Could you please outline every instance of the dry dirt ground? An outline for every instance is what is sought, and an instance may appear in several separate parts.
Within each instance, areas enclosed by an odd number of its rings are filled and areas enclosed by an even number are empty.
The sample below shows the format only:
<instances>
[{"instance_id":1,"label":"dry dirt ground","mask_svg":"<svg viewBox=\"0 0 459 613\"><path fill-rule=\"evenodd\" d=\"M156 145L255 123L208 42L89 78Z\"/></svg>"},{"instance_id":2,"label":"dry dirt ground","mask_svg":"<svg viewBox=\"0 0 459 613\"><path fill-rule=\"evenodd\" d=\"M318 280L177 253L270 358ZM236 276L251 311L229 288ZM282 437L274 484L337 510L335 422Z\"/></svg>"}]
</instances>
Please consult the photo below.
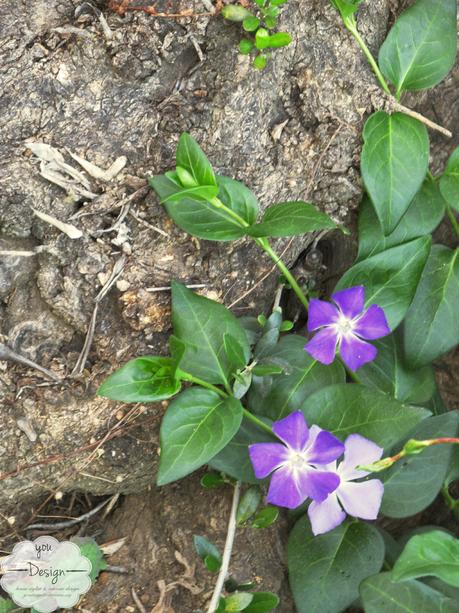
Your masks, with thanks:
<instances>
[{"instance_id":1,"label":"dry dirt ground","mask_svg":"<svg viewBox=\"0 0 459 613\"><path fill-rule=\"evenodd\" d=\"M222 546L231 496L202 490L198 475L160 490L153 484L158 455L158 429L164 405L124 406L93 396L101 380L119 364L139 354L164 352L170 327L168 291L150 291L170 284L171 279L204 285L203 293L233 307L236 315L269 312L277 277L268 261L246 239L227 244L193 240L171 224L153 194L144 185L147 176L170 168L179 134L186 129L198 140L219 172L245 181L258 196L262 207L279 200L308 199L352 228L362 191L359 175L360 134L366 114L383 102L370 71L326 0L290 0L282 15L282 28L292 33L296 42L276 54L265 72L257 72L236 51L239 29L207 14L181 19L154 18L138 11L117 16L104 2L72 0L0 0L0 251L30 253L0 256L0 357L9 359L0 362L0 547L7 549L15 540L28 534L25 526L45 516L88 511L102 495L122 494L114 510L103 520L95 518L84 530L101 542L126 537L126 543L109 561L127 568L131 574L104 573L79 610L102 612L136 610L130 589L134 585L147 610L182 613L204 606L214 579L200 567L193 552L192 534L205 534ZM283 565L286 519L275 528L239 533L231 571L240 579L253 579L260 587L282 593L282 613L292 612ZM356 240L330 235L317 244L325 259L319 273L304 260L310 239L278 240L275 247L309 284L328 290L353 258ZM432 133L434 165L440 166L457 143L459 119L459 68L430 95L416 95L404 101L455 132L454 142ZM365 2L360 14L361 29L373 50L377 50L395 14L405 3L392 0ZM458 357L450 356L439 363L438 376L446 402L457 409ZM158 11L207 13L202 0L155 2ZM74 240L32 212L32 208L74 225L82 234ZM11 359L15 354L34 361L59 380ZM446 224L438 231L448 244L453 238ZM105 296L98 293L113 280ZM88 161L106 171L97 173Z\"/></svg>"}]
</instances>

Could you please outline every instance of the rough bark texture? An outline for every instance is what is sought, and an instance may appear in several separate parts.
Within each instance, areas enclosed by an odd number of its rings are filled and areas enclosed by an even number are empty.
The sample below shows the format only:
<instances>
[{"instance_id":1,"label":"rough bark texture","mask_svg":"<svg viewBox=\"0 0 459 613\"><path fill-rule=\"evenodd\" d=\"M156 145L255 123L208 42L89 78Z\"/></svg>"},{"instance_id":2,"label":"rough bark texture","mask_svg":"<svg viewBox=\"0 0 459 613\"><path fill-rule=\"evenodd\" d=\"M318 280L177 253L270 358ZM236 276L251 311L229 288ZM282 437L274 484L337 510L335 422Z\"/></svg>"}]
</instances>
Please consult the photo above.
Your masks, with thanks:
<instances>
[{"instance_id":1,"label":"rough bark texture","mask_svg":"<svg viewBox=\"0 0 459 613\"><path fill-rule=\"evenodd\" d=\"M139 192L132 200L129 214L112 230L124 198L142 188L145 177L171 167L178 135L187 129L200 143L219 172L243 180L258 195L262 207L279 200L310 199L341 222L352 223L361 195L359 164L362 122L381 96L365 60L326 0L290 0L282 15L282 28L294 34L295 43L275 53L266 71L257 72L235 51L240 29L218 18L158 19L136 12L120 18L99 1L95 8L75 0L0 0L0 13L5 41L0 47L0 250L40 250L34 257L0 256L0 340L14 351L67 378L59 385L20 364L0 362L1 427L0 432L0 533L10 531L2 516L15 515L18 528L50 494L78 489L96 494L149 492L120 509L116 524L123 527L141 500L138 522L152 526L147 548L151 553L151 585L161 578L170 583L177 572L177 562L161 555L169 540L187 559L191 557L190 533L207 533L212 494L197 494L196 479L159 490L153 485L158 453L158 428L164 406L124 407L93 396L99 382L119 364L138 354L165 352L170 323L169 292L150 293L147 288L169 285L171 279L205 284L204 293L233 307L237 315L268 310L276 282L271 263L247 239L231 243L212 243L190 238L172 224L152 193ZM75 184L65 191L40 175L40 165L27 143L48 143L62 153L67 163L82 172L70 151L106 169L118 156L127 156L126 167L108 182L86 175L93 200L77 194ZM241 558L235 561L246 579L260 573L269 588L278 589L283 577L278 548L280 535L241 535ZM423 110L451 129L459 124L458 70L431 99L425 95ZM97 295L119 258L127 257L123 273L98 310L94 339L83 373L69 378L83 345ZM374 50L384 39L394 1L375 0L364 4L360 13L361 31ZM324 242L327 281L331 283L352 260L352 241L332 237ZM64 221L79 213L71 222L83 232L83 238L73 240L31 213L31 206ZM223 498L217 502L213 527L221 543L229 502ZM204 9L202 2L156 2L158 10ZM291 242L284 258L292 264L309 244L304 237ZM179 589L175 608L180 612L202 604L204 591L185 601ZM433 139L443 161L449 151L444 140ZM112 32L104 32L96 11L101 9ZM280 253L288 244L281 239L274 245ZM198 586L210 580L199 577Z\"/></svg>"}]
</instances>

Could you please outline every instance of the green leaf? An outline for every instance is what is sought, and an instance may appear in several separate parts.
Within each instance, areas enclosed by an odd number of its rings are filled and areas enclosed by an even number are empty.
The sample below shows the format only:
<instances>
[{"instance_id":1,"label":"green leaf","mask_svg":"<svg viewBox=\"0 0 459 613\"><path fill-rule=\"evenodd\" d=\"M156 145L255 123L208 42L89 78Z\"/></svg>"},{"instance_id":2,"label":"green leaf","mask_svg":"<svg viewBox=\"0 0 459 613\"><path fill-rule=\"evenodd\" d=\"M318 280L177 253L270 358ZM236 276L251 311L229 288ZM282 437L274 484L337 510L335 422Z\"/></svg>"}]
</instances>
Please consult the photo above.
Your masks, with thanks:
<instances>
[{"instance_id":1,"label":"green leaf","mask_svg":"<svg viewBox=\"0 0 459 613\"><path fill-rule=\"evenodd\" d=\"M459 479L459 445L455 444L452 451L450 462L448 468L447 474L445 478L445 484L447 488L450 484Z\"/></svg>"},{"instance_id":2,"label":"green leaf","mask_svg":"<svg viewBox=\"0 0 459 613\"><path fill-rule=\"evenodd\" d=\"M69 539L78 546L82 555L89 559L92 567L89 576L92 582L95 582L100 572L107 568L107 564L104 558L104 555L101 549L94 539L89 537L80 537L76 536Z\"/></svg>"},{"instance_id":3,"label":"green leaf","mask_svg":"<svg viewBox=\"0 0 459 613\"><path fill-rule=\"evenodd\" d=\"M363 0L330 0L332 5L339 11L344 21L353 15L358 9Z\"/></svg>"},{"instance_id":4,"label":"green leaf","mask_svg":"<svg viewBox=\"0 0 459 613\"><path fill-rule=\"evenodd\" d=\"M410 432L414 426L429 415L429 411L425 409L402 404L385 394L361 385L347 384L333 385L320 390L308 398L301 409L305 416L308 424L319 424L321 428L330 431L343 441L351 433L357 433L375 442L382 447L389 448Z\"/></svg>"},{"instance_id":5,"label":"green leaf","mask_svg":"<svg viewBox=\"0 0 459 613\"><path fill-rule=\"evenodd\" d=\"M397 19L381 48L379 54L379 66L385 77L393 83L397 90L397 95L404 90L418 90L432 87L441 81L448 73L454 65L456 54L456 13L457 7L456 0L418 0Z\"/></svg>"},{"instance_id":6,"label":"green leaf","mask_svg":"<svg viewBox=\"0 0 459 613\"><path fill-rule=\"evenodd\" d=\"M241 345L231 334L225 333L223 337L224 342L224 346L226 354L231 365L234 369L243 368L247 363L248 359L247 352L247 347L245 343L243 348Z\"/></svg>"},{"instance_id":7,"label":"green leaf","mask_svg":"<svg viewBox=\"0 0 459 613\"><path fill-rule=\"evenodd\" d=\"M249 606L244 609L244 613L266 613L271 611L277 607L280 601L278 596L276 594L269 592L258 592L253 594L253 598Z\"/></svg>"},{"instance_id":8,"label":"green leaf","mask_svg":"<svg viewBox=\"0 0 459 613\"><path fill-rule=\"evenodd\" d=\"M170 358L155 356L144 356L130 361L107 378L99 388L97 394L111 399L127 402L152 402L170 398L180 391L181 385L175 376L174 361Z\"/></svg>"},{"instance_id":9,"label":"green leaf","mask_svg":"<svg viewBox=\"0 0 459 613\"><path fill-rule=\"evenodd\" d=\"M345 372L341 364L337 361L331 365L326 366L314 360L304 349L305 338L295 335L287 335L282 338L276 346L264 359L274 361L278 360L290 365L290 373L277 375L270 380L264 377L258 386L253 384L249 391L248 400L249 406L255 413L266 416L274 420L278 420L299 409L307 398L316 391L328 385L345 382Z\"/></svg>"},{"instance_id":10,"label":"green leaf","mask_svg":"<svg viewBox=\"0 0 459 613\"><path fill-rule=\"evenodd\" d=\"M239 50L241 54L246 55L250 54L253 48L254 48L254 44L251 40L247 39L242 39L239 44Z\"/></svg>"},{"instance_id":11,"label":"green leaf","mask_svg":"<svg viewBox=\"0 0 459 613\"><path fill-rule=\"evenodd\" d=\"M218 559L211 555L207 555L204 559L203 561L206 568L211 572L216 573L220 570L221 564L221 563Z\"/></svg>"},{"instance_id":12,"label":"green leaf","mask_svg":"<svg viewBox=\"0 0 459 613\"><path fill-rule=\"evenodd\" d=\"M217 489L225 486L227 482L225 480L219 473L213 472L209 472L202 476L200 483L206 489Z\"/></svg>"},{"instance_id":13,"label":"green leaf","mask_svg":"<svg viewBox=\"0 0 459 613\"><path fill-rule=\"evenodd\" d=\"M14 611L15 613L18 612L23 612L24 610L23 608L19 608L12 600L3 598L0 597L0 613L8 613Z\"/></svg>"},{"instance_id":14,"label":"green leaf","mask_svg":"<svg viewBox=\"0 0 459 613\"><path fill-rule=\"evenodd\" d=\"M365 613L439 613L458 613L457 603L446 597L441 593L418 581L412 580L401 583L396 583L391 580L391 573L386 572L368 578L360 585L360 593Z\"/></svg>"},{"instance_id":15,"label":"green leaf","mask_svg":"<svg viewBox=\"0 0 459 613\"><path fill-rule=\"evenodd\" d=\"M365 523L345 523L332 531L315 537L311 531L308 518L304 516L297 522L290 535L288 545L288 557L289 579L298 613L310 613L314 612L329 613L338 613L349 607L358 596L359 585L363 579L379 571L384 559L384 541L375 527Z\"/></svg>"},{"instance_id":16,"label":"green leaf","mask_svg":"<svg viewBox=\"0 0 459 613\"><path fill-rule=\"evenodd\" d=\"M240 182L228 177L222 176L217 176L217 181L219 189L218 196L221 201L230 209L241 217L249 224L253 224L257 218L259 207L257 199L250 189Z\"/></svg>"},{"instance_id":17,"label":"green leaf","mask_svg":"<svg viewBox=\"0 0 459 613\"><path fill-rule=\"evenodd\" d=\"M406 317L404 329L405 350L408 362L413 367L419 367L429 363L452 348L459 343L459 319L458 315L459 295L459 249L453 251L442 245L434 245L429 256L413 301Z\"/></svg>"},{"instance_id":18,"label":"green leaf","mask_svg":"<svg viewBox=\"0 0 459 613\"><path fill-rule=\"evenodd\" d=\"M266 67L267 63L267 56L262 54L259 54L254 58L253 63L253 67L259 70L262 70Z\"/></svg>"},{"instance_id":19,"label":"green leaf","mask_svg":"<svg viewBox=\"0 0 459 613\"><path fill-rule=\"evenodd\" d=\"M223 7L221 13L224 18L234 22L242 22L253 15L248 10L243 7L239 5L230 4Z\"/></svg>"},{"instance_id":20,"label":"green leaf","mask_svg":"<svg viewBox=\"0 0 459 613\"><path fill-rule=\"evenodd\" d=\"M247 359L251 353L245 331L232 313L221 304L197 295L180 283L172 282L172 318L175 335L185 342L185 349L179 365L187 372L210 383L227 384L229 375L233 372L234 368L225 351L224 338L227 333L239 344Z\"/></svg>"},{"instance_id":21,"label":"green leaf","mask_svg":"<svg viewBox=\"0 0 459 613\"><path fill-rule=\"evenodd\" d=\"M259 511L255 516L251 523L252 527L257 529L261 529L266 528L270 526L277 521L279 514L279 508L271 506L267 506Z\"/></svg>"},{"instance_id":22,"label":"green leaf","mask_svg":"<svg viewBox=\"0 0 459 613\"><path fill-rule=\"evenodd\" d=\"M420 577L431 576L437 577L452 586L459 587L459 540L446 532L439 530L434 530L411 537L392 570L392 580L397 581L403 581Z\"/></svg>"},{"instance_id":23,"label":"green leaf","mask_svg":"<svg viewBox=\"0 0 459 613\"><path fill-rule=\"evenodd\" d=\"M242 497L237 510L236 521L237 525L243 525L256 511L260 503L261 499L261 493L258 487L251 487L246 491Z\"/></svg>"},{"instance_id":24,"label":"green leaf","mask_svg":"<svg viewBox=\"0 0 459 613\"><path fill-rule=\"evenodd\" d=\"M457 147L450 156L445 171L440 180L440 189L443 196L450 206L459 212L459 147Z\"/></svg>"},{"instance_id":25,"label":"green leaf","mask_svg":"<svg viewBox=\"0 0 459 613\"><path fill-rule=\"evenodd\" d=\"M336 290L361 285L365 286L365 305L376 304L383 308L390 328L394 331L406 314L413 298L430 250L431 242L431 236L424 236L370 257L363 261L356 264L345 273L336 286Z\"/></svg>"},{"instance_id":26,"label":"green leaf","mask_svg":"<svg viewBox=\"0 0 459 613\"><path fill-rule=\"evenodd\" d=\"M202 203L217 196L218 192L218 187L214 185L205 186L184 187L179 180L178 173L169 172L164 175L160 175L149 179L149 183L159 197L161 202L165 205L168 211L168 206L177 205L192 200Z\"/></svg>"},{"instance_id":27,"label":"green leaf","mask_svg":"<svg viewBox=\"0 0 459 613\"><path fill-rule=\"evenodd\" d=\"M427 366L412 371L407 365L403 353L401 338L397 330L397 332L373 343L378 351L376 359L359 369L359 379L367 386L387 393L400 401L410 403L419 403L428 402L432 397L436 388L434 372L431 366Z\"/></svg>"},{"instance_id":28,"label":"green leaf","mask_svg":"<svg viewBox=\"0 0 459 613\"><path fill-rule=\"evenodd\" d=\"M278 32L269 36L269 43L267 46L270 48L279 48L287 46L292 42L292 38L290 34L286 32Z\"/></svg>"},{"instance_id":29,"label":"green leaf","mask_svg":"<svg viewBox=\"0 0 459 613\"><path fill-rule=\"evenodd\" d=\"M384 494L381 511L385 515L396 518L412 516L421 511L433 502L441 487L447 473L452 452L452 445L442 444L433 446L425 450L421 454L409 456L398 462L394 466L380 474L384 484ZM444 414L426 419L409 434L408 439L424 440L440 437L457 436L459 421L459 411L451 411ZM393 449L394 453L399 451L399 446Z\"/></svg>"},{"instance_id":30,"label":"green leaf","mask_svg":"<svg viewBox=\"0 0 459 613\"><path fill-rule=\"evenodd\" d=\"M220 553L217 547L210 541L206 537L199 535L193 535L193 543L196 551L198 555L203 561L209 556L216 560L221 564L222 558Z\"/></svg>"},{"instance_id":31,"label":"green leaf","mask_svg":"<svg viewBox=\"0 0 459 613\"><path fill-rule=\"evenodd\" d=\"M364 143L361 158L361 170L364 183L373 203L385 235L392 233L407 210L411 202L423 183L428 168L429 152L429 141L426 127L418 121L402 113L387 114L381 111L370 116L365 125L363 133Z\"/></svg>"},{"instance_id":32,"label":"green leaf","mask_svg":"<svg viewBox=\"0 0 459 613\"><path fill-rule=\"evenodd\" d=\"M311 204L306 202L299 201L281 203L270 206L265 213L262 222L251 226L247 231L249 235L257 237L278 236L292 236L322 229L330 229L338 227L327 215L319 211Z\"/></svg>"},{"instance_id":33,"label":"green leaf","mask_svg":"<svg viewBox=\"0 0 459 613\"><path fill-rule=\"evenodd\" d=\"M413 239L433 232L445 215L445 202L440 192L438 183L427 177L420 190L413 199L406 212L393 232L387 236L384 235L372 203L369 197L365 196L360 207L359 218L359 247L357 261L363 260L371 256L395 246L405 243Z\"/></svg>"},{"instance_id":34,"label":"green leaf","mask_svg":"<svg viewBox=\"0 0 459 613\"><path fill-rule=\"evenodd\" d=\"M183 133L180 137L176 153L176 164L189 172L199 186L210 185L216 186L217 182L211 165L204 153L196 141L187 133Z\"/></svg>"},{"instance_id":35,"label":"green leaf","mask_svg":"<svg viewBox=\"0 0 459 613\"><path fill-rule=\"evenodd\" d=\"M244 610L251 603L253 599L253 595L249 593L245 592L235 592L226 597L225 608L225 613L238 613Z\"/></svg>"},{"instance_id":36,"label":"green leaf","mask_svg":"<svg viewBox=\"0 0 459 613\"><path fill-rule=\"evenodd\" d=\"M277 439L258 427L248 420L245 417L238 432L223 450L208 462L211 467L228 475L242 482L255 484L259 482L255 476L248 452L248 445L258 442L275 442Z\"/></svg>"},{"instance_id":37,"label":"green leaf","mask_svg":"<svg viewBox=\"0 0 459 613\"><path fill-rule=\"evenodd\" d=\"M160 462L157 480L158 485L164 485L181 478L205 464L220 451L224 448L238 430L242 419L243 410L240 402L233 397L223 398L215 392L200 388L193 387L180 394L170 405L162 421L160 432L161 448Z\"/></svg>"},{"instance_id":38,"label":"green leaf","mask_svg":"<svg viewBox=\"0 0 459 613\"><path fill-rule=\"evenodd\" d=\"M243 24L243 29L248 32L252 32L256 30L260 24L260 20L256 17L255 16L251 16L244 19Z\"/></svg>"}]
</instances>

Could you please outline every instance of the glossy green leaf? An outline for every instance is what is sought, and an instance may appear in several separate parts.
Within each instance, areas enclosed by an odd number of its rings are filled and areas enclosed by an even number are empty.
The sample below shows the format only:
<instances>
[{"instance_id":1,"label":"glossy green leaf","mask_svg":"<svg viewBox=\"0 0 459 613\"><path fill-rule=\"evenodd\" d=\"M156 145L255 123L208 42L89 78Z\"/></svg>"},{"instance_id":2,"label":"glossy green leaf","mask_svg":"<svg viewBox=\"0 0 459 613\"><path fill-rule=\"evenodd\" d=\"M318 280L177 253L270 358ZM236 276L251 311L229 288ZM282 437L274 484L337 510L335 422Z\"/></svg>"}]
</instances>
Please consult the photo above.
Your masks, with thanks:
<instances>
[{"instance_id":1,"label":"glossy green leaf","mask_svg":"<svg viewBox=\"0 0 459 613\"><path fill-rule=\"evenodd\" d=\"M343 19L343 20L347 20L351 15L355 14L363 0L330 0L332 5L339 11Z\"/></svg>"},{"instance_id":2,"label":"glossy green leaf","mask_svg":"<svg viewBox=\"0 0 459 613\"><path fill-rule=\"evenodd\" d=\"M207 555L204 559L203 561L206 568L211 572L216 573L220 570L221 564L220 560L211 555Z\"/></svg>"},{"instance_id":3,"label":"glossy green leaf","mask_svg":"<svg viewBox=\"0 0 459 613\"><path fill-rule=\"evenodd\" d=\"M414 426L430 414L426 409L405 405L378 391L370 389L365 386L345 383L330 386L320 390L309 397L301 408L309 424L319 424L321 428L330 431L343 441L351 433L357 433L375 442L382 447L388 449L411 431Z\"/></svg>"},{"instance_id":4,"label":"glossy green leaf","mask_svg":"<svg viewBox=\"0 0 459 613\"><path fill-rule=\"evenodd\" d=\"M443 196L450 206L459 212L459 147L457 147L450 156L445 171L440 180L440 189Z\"/></svg>"},{"instance_id":5,"label":"glossy green leaf","mask_svg":"<svg viewBox=\"0 0 459 613\"><path fill-rule=\"evenodd\" d=\"M412 455L405 458L386 471L379 474L384 483L384 495L381 509L381 513L390 517L398 518L411 516L421 511L431 504L440 490L447 473L452 452L452 445L443 444L430 447L418 455ZM431 417L425 420L409 433L408 439L412 438L420 440L451 436L457 436L459 421L459 411L451 411L442 415ZM393 453L398 452L401 445L392 449Z\"/></svg>"},{"instance_id":6,"label":"glossy green leaf","mask_svg":"<svg viewBox=\"0 0 459 613\"><path fill-rule=\"evenodd\" d=\"M243 29L248 32L252 32L256 30L260 24L260 20L254 16L251 16L244 19L243 24Z\"/></svg>"},{"instance_id":7,"label":"glossy green leaf","mask_svg":"<svg viewBox=\"0 0 459 613\"><path fill-rule=\"evenodd\" d=\"M428 167L429 153L429 141L426 127L418 121L402 113L387 114L381 110L370 116L364 127L363 135L364 143L361 158L361 172L367 191L371 198L385 235L393 232L424 181Z\"/></svg>"},{"instance_id":8,"label":"glossy green leaf","mask_svg":"<svg viewBox=\"0 0 459 613\"><path fill-rule=\"evenodd\" d=\"M338 226L331 220L329 216L316 209L312 204L305 202L299 201L281 203L270 206L266 211L261 222L250 227L246 232L252 236L258 237L277 236L292 236L324 229L332 229Z\"/></svg>"},{"instance_id":9,"label":"glossy green leaf","mask_svg":"<svg viewBox=\"0 0 459 613\"><path fill-rule=\"evenodd\" d=\"M438 183L429 178L427 178L409 206L406 212L393 232L385 237L371 200L365 196L360 207L359 216L359 247L357 261L360 261L390 248L407 242L415 238L429 234L434 231L444 217L445 211L445 202L440 192Z\"/></svg>"},{"instance_id":10,"label":"glossy green leaf","mask_svg":"<svg viewBox=\"0 0 459 613\"><path fill-rule=\"evenodd\" d=\"M393 581L403 581L420 577L431 576L437 577L452 586L459 587L459 539L441 530L434 530L411 537L393 568L392 577Z\"/></svg>"},{"instance_id":11,"label":"glossy green leaf","mask_svg":"<svg viewBox=\"0 0 459 613\"><path fill-rule=\"evenodd\" d=\"M236 518L236 522L238 526L242 525L253 515L254 515L261 501L261 493L258 487L251 487L245 492L240 501L237 511Z\"/></svg>"},{"instance_id":12,"label":"glossy green leaf","mask_svg":"<svg viewBox=\"0 0 459 613\"><path fill-rule=\"evenodd\" d=\"M267 56L262 54L259 54L254 58L253 63L253 67L259 70L262 70L266 67L267 63Z\"/></svg>"},{"instance_id":13,"label":"glossy green leaf","mask_svg":"<svg viewBox=\"0 0 459 613\"><path fill-rule=\"evenodd\" d=\"M160 461L157 481L158 485L164 485L181 478L205 464L220 451L225 447L238 430L242 419L243 409L239 401L231 397L223 398L215 392L201 388L193 387L180 394L170 405L162 421L160 432L161 450Z\"/></svg>"},{"instance_id":14,"label":"glossy green leaf","mask_svg":"<svg viewBox=\"0 0 459 613\"><path fill-rule=\"evenodd\" d=\"M422 368L413 370L408 367L405 360L399 331L373 343L378 351L376 359L360 368L358 372L359 379L367 386L387 393L400 401L414 404L428 402L435 392L436 386L433 368L429 365Z\"/></svg>"},{"instance_id":15,"label":"glossy green leaf","mask_svg":"<svg viewBox=\"0 0 459 613\"><path fill-rule=\"evenodd\" d=\"M241 54L246 55L250 54L253 48L254 48L254 44L251 40L247 39L242 39L239 44L239 50Z\"/></svg>"},{"instance_id":16,"label":"glossy green leaf","mask_svg":"<svg viewBox=\"0 0 459 613\"><path fill-rule=\"evenodd\" d=\"M181 184L179 178L178 173L172 171L162 175L156 176L149 179L149 183L159 197L162 204L164 204L168 211L168 206L177 205L192 200L202 203L217 196L218 192L218 185L189 186L187 187Z\"/></svg>"},{"instance_id":17,"label":"glossy green leaf","mask_svg":"<svg viewBox=\"0 0 459 613\"><path fill-rule=\"evenodd\" d=\"M394 331L406 314L412 301L430 250L431 242L431 236L425 236L382 252L352 266L343 276L336 286L336 290L361 285L365 286L365 305L376 304L383 308L390 328Z\"/></svg>"},{"instance_id":18,"label":"glossy green leaf","mask_svg":"<svg viewBox=\"0 0 459 613\"><path fill-rule=\"evenodd\" d=\"M193 543L196 551L199 557L204 561L207 557L211 557L219 563L221 564L222 558L220 553L217 547L210 541L206 537L199 535L193 535Z\"/></svg>"},{"instance_id":19,"label":"glossy green leaf","mask_svg":"<svg viewBox=\"0 0 459 613\"><path fill-rule=\"evenodd\" d=\"M107 563L104 557L103 551L101 549L94 539L90 537L80 537L76 536L71 538L71 542L75 543L79 547L81 554L91 561L91 571L89 576L93 584L98 577L99 573L107 568Z\"/></svg>"},{"instance_id":20,"label":"glossy green leaf","mask_svg":"<svg viewBox=\"0 0 459 613\"><path fill-rule=\"evenodd\" d=\"M398 18L382 46L379 53L379 64L384 76L392 82L396 88L398 94L404 90L417 90L430 88L438 83L447 75L454 65L456 54L456 15L457 7L456 0L418 0Z\"/></svg>"},{"instance_id":21,"label":"glossy green leaf","mask_svg":"<svg viewBox=\"0 0 459 613\"><path fill-rule=\"evenodd\" d=\"M198 143L187 133L182 133L179 140L176 153L176 164L181 167L187 170L194 179L198 185L217 185L215 176L211 165Z\"/></svg>"},{"instance_id":22,"label":"glossy green leaf","mask_svg":"<svg viewBox=\"0 0 459 613\"><path fill-rule=\"evenodd\" d=\"M203 487L208 490L213 489L218 489L225 486L227 482L219 473L215 472L209 472L202 476L200 483Z\"/></svg>"},{"instance_id":23,"label":"glossy green leaf","mask_svg":"<svg viewBox=\"0 0 459 613\"><path fill-rule=\"evenodd\" d=\"M459 249L453 251L442 245L434 245L432 249L412 303L405 320L404 333L405 348L408 363L415 368L429 363L452 348L459 343Z\"/></svg>"},{"instance_id":24,"label":"glossy green leaf","mask_svg":"<svg viewBox=\"0 0 459 613\"><path fill-rule=\"evenodd\" d=\"M366 613L457 613L459 609L456 602L437 591L419 581L412 580L401 583L393 582L389 571L368 578L360 585L360 593L365 612Z\"/></svg>"},{"instance_id":25,"label":"glossy green leaf","mask_svg":"<svg viewBox=\"0 0 459 613\"><path fill-rule=\"evenodd\" d=\"M262 529L266 528L270 526L277 521L279 514L279 508L272 506L267 506L256 514L251 523L252 527L258 529Z\"/></svg>"},{"instance_id":26,"label":"glossy green leaf","mask_svg":"<svg viewBox=\"0 0 459 613\"><path fill-rule=\"evenodd\" d=\"M253 594L253 598L250 604L244 609L244 613L266 613L271 611L277 607L280 601L278 596L276 594L269 592L258 592Z\"/></svg>"},{"instance_id":27,"label":"glossy green leaf","mask_svg":"<svg viewBox=\"0 0 459 613\"><path fill-rule=\"evenodd\" d=\"M259 482L255 476L248 452L248 445L258 442L273 442L277 440L273 435L272 437L266 432L259 428L244 417L240 429L225 448L208 462L211 467L245 483L251 483L255 484Z\"/></svg>"},{"instance_id":28,"label":"glossy green leaf","mask_svg":"<svg viewBox=\"0 0 459 613\"><path fill-rule=\"evenodd\" d=\"M229 361L232 367L236 369L244 367L247 363L247 345L242 346L231 334L225 333L223 338L225 351Z\"/></svg>"},{"instance_id":29,"label":"glossy green leaf","mask_svg":"<svg viewBox=\"0 0 459 613\"><path fill-rule=\"evenodd\" d=\"M144 356L130 361L109 376L99 388L97 394L111 399L127 402L152 402L170 398L179 392L181 387L180 381L175 378L175 362L170 358L155 356Z\"/></svg>"},{"instance_id":30,"label":"glossy green leaf","mask_svg":"<svg viewBox=\"0 0 459 613\"><path fill-rule=\"evenodd\" d=\"M295 602L297 613L310 613L318 611L322 613L339 613L351 605L358 596L358 591L361 581L380 570L384 559L384 541L376 528L366 523L345 523L330 532L315 537L311 531L308 518L304 516L297 522L290 535L288 545L288 557L289 579Z\"/></svg>"},{"instance_id":31,"label":"glossy green leaf","mask_svg":"<svg viewBox=\"0 0 459 613\"><path fill-rule=\"evenodd\" d=\"M249 593L245 592L235 592L226 597L225 602L225 613L238 613L244 610L251 603L253 599L253 595Z\"/></svg>"},{"instance_id":32,"label":"glossy green leaf","mask_svg":"<svg viewBox=\"0 0 459 613\"><path fill-rule=\"evenodd\" d=\"M239 5L232 4L228 4L222 8L221 13L224 18L231 21L236 22L242 22L246 19L252 16L249 10Z\"/></svg>"},{"instance_id":33,"label":"glossy green leaf","mask_svg":"<svg viewBox=\"0 0 459 613\"><path fill-rule=\"evenodd\" d=\"M175 335L186 343L180 364L181 368L192 375L211 383L225 384L234 368L225 350L224 338L227 333L239 344L247 359L251 353L245 331L232 313L221 304L198 295L179 283L172 282L172 318Z\"/></svg>"},{"instance_id":34,"label":"glossy green leaf","mask_svg":"<svg viewBox=\"0 0 459 613\"><path fill-rule=\"evenodd\" d=\"M304 349L305 338L295 335L288 335L283 337L273 350L266 356L266 360L280 360L290 366L290 373L277 375L269 379L265 376L258 385L254 383L248 393L248 404L255 413L277 420L300 408L308 397L313 393L326 386L345 381L345 372L341 364L337 361L331 365L326 366L314 360Z\"/></svg>"}]
</instances>

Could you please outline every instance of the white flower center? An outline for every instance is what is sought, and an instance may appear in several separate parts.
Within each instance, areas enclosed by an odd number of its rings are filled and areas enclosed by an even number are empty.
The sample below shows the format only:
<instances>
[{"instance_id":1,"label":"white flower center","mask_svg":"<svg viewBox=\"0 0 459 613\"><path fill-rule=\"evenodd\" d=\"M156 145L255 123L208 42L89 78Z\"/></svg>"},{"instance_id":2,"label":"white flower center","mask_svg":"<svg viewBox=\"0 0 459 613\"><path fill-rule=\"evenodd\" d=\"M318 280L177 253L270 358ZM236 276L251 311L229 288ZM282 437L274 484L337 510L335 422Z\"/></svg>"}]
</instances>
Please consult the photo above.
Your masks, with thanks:
<instances>
[{"instance_id":1,"label":"white flower center","mask_svg":"<svg viewBox=\"0 0 459 613\"><path fill-rule=\"evenodd\" d=\"M292 472L296 473L304 471L310 468L306 453L305 452L301 452L290 450L288 459L286 462Z\"/></svg>"},{"instance_id":2,"label":"white flower center","mask_svg":"<svg viewBox=\"0 0 459 613\"><path fill-rule=\"evenodd\" d=\"M339 318L335 325L337 331L340 336L347 336L352 334L355 324L353 320L346 317L342 314L340 314Z\"/></svg>"}]
</instances>

